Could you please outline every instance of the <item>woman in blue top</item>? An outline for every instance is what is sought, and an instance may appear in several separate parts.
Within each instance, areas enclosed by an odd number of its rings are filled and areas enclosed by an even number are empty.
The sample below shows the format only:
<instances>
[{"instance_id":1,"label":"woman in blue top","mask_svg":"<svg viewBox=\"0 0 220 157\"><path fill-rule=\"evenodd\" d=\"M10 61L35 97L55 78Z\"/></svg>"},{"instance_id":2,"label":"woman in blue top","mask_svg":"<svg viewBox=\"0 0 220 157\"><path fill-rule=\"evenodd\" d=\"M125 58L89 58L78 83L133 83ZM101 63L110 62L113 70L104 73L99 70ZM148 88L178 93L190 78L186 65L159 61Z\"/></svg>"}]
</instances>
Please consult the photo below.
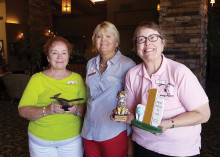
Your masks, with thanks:
<instances>
[{"instance_id":1,"label":"woman in blue top","mask_svg":"<svg viewBox=\"0 0 220 157\"><path fill-rule=\"evenodd\" d=\"M85 115L83 128L81 134L83 138L85 151L87 157L103 157L101 156L110 157L125 157L127 154L127 134L130 134L130 127L123 123L115 122L110 119L110 115L112 114L112 110L116 108L117 102L118 101L117 96L118 91L123 91L125 74L132 67L136 64L130 59L121 54L122 53L118 50L119 40L119 33L115 26L111 22L105 21L97 25L93 33L92 40L94 48L99 54L98 56L93 58L88 62L87 67L87 71L86 80L88 100L86 115Z\"/></svg>"}]
</instances>

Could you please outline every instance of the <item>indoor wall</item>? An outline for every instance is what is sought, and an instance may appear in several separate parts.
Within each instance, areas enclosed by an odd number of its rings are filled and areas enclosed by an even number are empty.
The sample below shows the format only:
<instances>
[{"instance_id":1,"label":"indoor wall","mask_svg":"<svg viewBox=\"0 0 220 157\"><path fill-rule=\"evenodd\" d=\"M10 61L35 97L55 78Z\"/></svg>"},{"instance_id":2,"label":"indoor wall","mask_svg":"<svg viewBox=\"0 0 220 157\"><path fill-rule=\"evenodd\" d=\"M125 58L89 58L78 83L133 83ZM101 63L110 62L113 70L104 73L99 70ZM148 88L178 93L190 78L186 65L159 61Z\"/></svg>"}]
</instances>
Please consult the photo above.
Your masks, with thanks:
<instances>
[{"instance_id":1,"label":"indoor wall","mask_svg":"<svg viewBox=\"0 0 220 157\"><path fill-rule=\"evenodd\" d=\"M19 54L18 49L18 45L17 43L26 35L28 31L27 27L28 21L28 8L27 3L28 5L28 0L21 0L17 1L11 0L7 0L5 5L1 5L5 10L6 13L5 20L2 21L5 22L1 25L5 27L5 30L2 31L5 33L5 50L4 52L6 64L5 65L5 70L8 71L22 71L27 68L27 63L25 57L20 57Z\"/></svg>"},{"instance_id":2,"label":"indoor wall","mask_svg":"<svg viewBox=\"0 0 220 157\"><path fill-rule=\"evenodd\" d=\"M3 41L3 46L1 42L1 48L2 46L1 51L1 60L5 58L7 59L7 46L6 42L7 44L6 35L6 29L5 25L6 19L6 11L5 4L5 0L0 0L0 39L2 43ZM6 52L5 56L4 53L4 52ZM7 63L7 60L6 61Z\"/></svg>"},{"instance_id":3,"label":"indoor wall","mask_svg":"<svg viewBox=\"0 0 220 157\"><path fill-rule=\"evenodd\" d=\"M159 18L159 14L157 10L157 5L161 2L158 0L108 0L107 3L107 20L115 24L119 31L121 39L121 43L120 43L119 47L123 54L128 55L132 55L133 44L132 40L134 31L136 27L140 22L144 20L149 21L153 21L157 23Z\"/></svg>"}]
</instances>

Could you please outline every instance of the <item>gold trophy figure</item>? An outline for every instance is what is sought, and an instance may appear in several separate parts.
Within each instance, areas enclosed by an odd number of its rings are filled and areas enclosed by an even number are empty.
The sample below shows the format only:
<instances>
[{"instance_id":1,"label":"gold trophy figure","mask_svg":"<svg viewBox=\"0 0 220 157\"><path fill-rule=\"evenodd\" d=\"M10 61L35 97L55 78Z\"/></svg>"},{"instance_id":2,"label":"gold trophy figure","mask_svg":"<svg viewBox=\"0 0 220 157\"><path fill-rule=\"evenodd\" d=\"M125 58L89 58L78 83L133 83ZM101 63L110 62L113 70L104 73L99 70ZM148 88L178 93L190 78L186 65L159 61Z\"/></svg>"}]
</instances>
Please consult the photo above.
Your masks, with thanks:
<instances>
[{"instance_id":1,"label":"gold trophy figure","mask_svg":"<svg viewBox=\"0 0 220 157\"><path fill-rule=\"evenodd\" d=\"M126 103L126 101L127 95L125 91L119 91L117 95L118 101L116 109L117 110L117 114L114 115L114 119L117 121L123 121L123 122L127 120L127 114L128 110L126 106L127 106Z\"/></svg>"}]
</instances>

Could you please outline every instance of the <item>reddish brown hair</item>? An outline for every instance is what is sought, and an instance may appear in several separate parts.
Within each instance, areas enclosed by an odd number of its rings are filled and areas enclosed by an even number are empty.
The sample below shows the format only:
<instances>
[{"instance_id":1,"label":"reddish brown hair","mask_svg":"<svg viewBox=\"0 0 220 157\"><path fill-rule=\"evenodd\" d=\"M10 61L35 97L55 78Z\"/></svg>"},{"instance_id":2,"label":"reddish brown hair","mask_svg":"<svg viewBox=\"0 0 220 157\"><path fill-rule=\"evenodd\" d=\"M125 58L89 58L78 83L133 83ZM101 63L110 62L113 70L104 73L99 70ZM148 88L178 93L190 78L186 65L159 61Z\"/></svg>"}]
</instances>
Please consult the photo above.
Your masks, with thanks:
<instances>
[{"instance_id":1,"label":"reddish brown hair","mask_svg":"<svg viewBox=\"0 0 220 157\"><path fill-rule=\"evenodd\" d=\"M69 41L64 38L60 36L56 36L56 37L50 39L45 43L44 48L44 52L46 56L48 56L50 47L51 47L53 43L58 42L62 42L67 46L68 50L69 57L71 55L72 51L72 45L68 42Z\"/></svg>"}]
</instances>

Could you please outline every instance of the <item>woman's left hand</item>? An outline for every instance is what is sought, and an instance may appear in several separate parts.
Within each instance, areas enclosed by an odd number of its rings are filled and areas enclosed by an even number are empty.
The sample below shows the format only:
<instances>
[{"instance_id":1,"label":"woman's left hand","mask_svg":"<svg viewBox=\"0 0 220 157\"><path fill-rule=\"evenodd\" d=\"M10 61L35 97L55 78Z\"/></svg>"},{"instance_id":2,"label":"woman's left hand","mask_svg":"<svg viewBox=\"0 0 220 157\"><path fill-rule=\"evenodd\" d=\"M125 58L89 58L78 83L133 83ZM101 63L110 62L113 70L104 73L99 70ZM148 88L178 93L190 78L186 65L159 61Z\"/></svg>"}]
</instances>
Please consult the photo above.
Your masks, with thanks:
<instances>
[{"instance_id":1,"label":"woman's left hand","mask_svg":"<svg viewBox=\"0 0 220 157\"><path fill-rule=\"evenodd\" d=\"M156 135L160 135L164 133L167 129L171 128L172 124L171 120L162 120L159 126L157 127L160 127L162 129L162 133L156 133Z\"/></svg>"},{"instance_id":2,"label":"woman's left hand","mask_svg":"<svg viewBox=\"0 0 220 157\"><path fill-rule=\"evenodd\" d=\"M206 123L209 120L210 116L210 108L208 103L206 103L195 109L191 111L185 112L171 119L166 120L162 120L159 126L159 127L163 128L162 129L164 133L167 129L179 127L192 126L197 125L202 123ZM172 123L173 120L173 125Z\"/></svg>"},{"instance_id":3,"label":"woman's left hand","mask_svg":"<svg viewBox=\"0 0 220 157\"><path fill-rule=\"evenodd\" d=\"M77 110L77 105L75 104L70 104L72 103L68 104L71 106L69 107L67 112L66 110L65 113L73 114L76 115L78 111Z\"/></svg>"}]
</instances>

